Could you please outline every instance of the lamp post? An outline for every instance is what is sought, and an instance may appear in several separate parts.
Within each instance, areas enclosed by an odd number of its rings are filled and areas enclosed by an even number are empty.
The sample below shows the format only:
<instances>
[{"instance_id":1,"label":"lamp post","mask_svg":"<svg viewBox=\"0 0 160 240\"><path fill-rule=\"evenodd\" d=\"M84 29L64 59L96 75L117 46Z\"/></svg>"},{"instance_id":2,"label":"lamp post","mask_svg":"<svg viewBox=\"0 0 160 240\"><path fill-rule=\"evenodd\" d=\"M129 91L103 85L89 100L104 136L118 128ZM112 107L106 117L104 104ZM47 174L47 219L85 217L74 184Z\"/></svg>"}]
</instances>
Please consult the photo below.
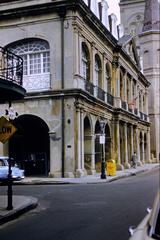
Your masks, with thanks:
<instances>
[{"instance_id":1,"label":"lamp post","mask_svg":"<svg viewBox=\"0 0 160 240\"><path fill-rule=\"evenodd\" d=\"M105 147L104 149L105 145L104 147L105 143L105 135L104 131L105 127L105 123L102 119L100 122L101 135L100 136L101 152L102 155L101 160L101 179L106 179L105 166L105 159L104 154L105 156Z\"/></svg>"},{"instance_id":2,"label":"lamp post","mask_svg":"<svg viewBox=\"0 0 160 240\"><path fill-rule=\"evenodd\" d=\"M12 210L13 208L13 197L12 182L12 170L11 166L12 166L11 162L12 160L10 156L10 155L9 153L8 168L8 192L7 190L8 199L7 210ZM9 100L9 109L7 109L5 110L6 114L6 116L8 115L10 123L16 116L17 118L18 114L18 113L14 111L15 110L11 107L11 103Z\"/></svg>"}]
</instances>

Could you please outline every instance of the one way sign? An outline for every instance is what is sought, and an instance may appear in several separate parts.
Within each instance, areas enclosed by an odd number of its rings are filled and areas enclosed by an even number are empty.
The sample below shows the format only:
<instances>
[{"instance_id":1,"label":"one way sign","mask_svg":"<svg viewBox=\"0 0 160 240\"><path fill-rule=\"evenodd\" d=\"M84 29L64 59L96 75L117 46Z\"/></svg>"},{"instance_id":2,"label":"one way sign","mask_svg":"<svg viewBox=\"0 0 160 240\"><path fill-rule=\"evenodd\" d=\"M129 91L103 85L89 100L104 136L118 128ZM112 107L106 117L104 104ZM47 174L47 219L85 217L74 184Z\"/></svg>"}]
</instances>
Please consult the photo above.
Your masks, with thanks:
<instances>
[{"instance_id":1,"label":"one way sign","mask_svg":"<svg viewBox=\"0 0 160 240\"><path fill-rule=\"evenodd\" d=\"M16 127L12 124L3 116L1 117L0 118L0 142L4 143L17 131Z\"/></svg>"}]
</instances>

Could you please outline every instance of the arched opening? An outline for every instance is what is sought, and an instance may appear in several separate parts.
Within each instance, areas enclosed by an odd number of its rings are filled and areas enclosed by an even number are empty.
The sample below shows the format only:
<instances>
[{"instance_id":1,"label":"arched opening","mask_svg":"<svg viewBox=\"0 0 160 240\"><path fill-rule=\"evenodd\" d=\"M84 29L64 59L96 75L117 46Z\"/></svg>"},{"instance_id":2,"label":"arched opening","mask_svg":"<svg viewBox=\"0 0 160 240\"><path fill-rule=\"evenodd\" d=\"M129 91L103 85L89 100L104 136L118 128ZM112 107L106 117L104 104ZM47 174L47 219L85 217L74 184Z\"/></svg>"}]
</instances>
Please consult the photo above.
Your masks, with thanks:
<instances>
[{"instance_id":1,"label":"arched opening","mask_svg":"<svg viewBox=\"0 0 160 240\"><path fill-rule=\"evenodd\" d=\"M94 68L95 72L95 84L97 87L101 87L102 89L102 81L101 74L101 70L102 66L101 68L101 62L100 58L98 54L96 54L95 57L95 70Z\"/></svg>"},{"instance_id":2,"label":"arched opening","mask_svg":"<svg viewBox=\"0 0 160 240\"><path fill-rule=\"evenodd\" d=\"M14 42L11 44L7 46L8 50L19 56L23 59L23 86L26 90L27 92L34 91L39 91L46 90L50 89L50 47L48 42L42 39L36 38L29 38L24 40Z\"/></svg>"},{"instance_id":3,"label":"arched opening","mask_svg":"<svg viewBox=\"0 0 160 240\"><path fill-rule=\"evenodd\" d=\"M125 137L124 128L124 123L122 122L120 122L119 136L120 140L120 152L121 164L124 165L125 163L124 158L125 160L124 155L124 149L125 143L125 139L124 135Z\"/></svg>"},{"instance_id":4,"label":"arched opening","mask_svg":"<svg viewBox=\"0 0 160 240\"><path fill-rule=\"evenodd\" d=\"M82 57L81 61L82 67L82 77L85 79L83 80L90 81L90 58L88 49L85 43L82 43Z\"/></svg>"},{"instance_id":5,"label":"arched opening","mask_svg":"<svg viewBox=\"0 0 160 240\"><path fill-rule=\"evenodd\" d=\"M99 121L97 121L95 127L95 166L96 172L101 172L101 168L102 154L102 144L100 144L100 136L101 132L100 125Z\"/></svg>"},{"instance_id":6,"label":"arched opening","mask_svg":"<svg viewBox=\"0 0 160 240\"><path fill-rule=\"evenodd\" d=\"M9 150L10 156L14 158L20 167L24 169L25 170L25 174L26 176L35 175L43 175L47 176L49 171L49 164L50 166L49 155L49 129L45 122L40 118L36 116L32 115L22 115L15 119L13 122L17 129L17 131L11 139L10 138L9 145Z\"/></svg>"},{"instance_id":7,"label":"arched opening","mask_svg":"<svg viewBox=\"0 0 160 240\"><path fill-rule=\"evenodd\" d=\"M112 93L111 78L111 74L110 69L108 64L106 64L105 75L105 86L106 84L105 88L106 92L110 94Z\"/></svg>"},{"instance_id":8,"label":"arched opening","mask_svg":"<svg viewBox=\"0 0 160 240\"><path fill-rule=\"evenodd\" d=\"M107 161L111 159L111 140L110 129L108 124L106 124L105 129L105 161Z\"/></svg>"},{"instance_id":9,"label":"arched opening","mask_svg":"<svg viewBox=\"0 0 160 240\"><path fill-rule=\"evenodd\" d=\"M85 169L89 175L91 172L91 162L92 156L91 141L92 141L91 130L90 122L88 117L85 117L84 122L84 165Z\"/></svg>"},{"instance_id":10,"label":"arched opening","mask_svg":"<svg viewBox=\"0 0 160 240\"><path fill-rule=\"evenodd\" d=\"M147 137L145 132L144 137L144 159L147 160Z\"/></svg>"},{"instance_id":11,"label":"arched opening","mask_svg":"<svg viewBox=\"0 0 160 240\"><path fill-rule=\"evenodd\" d=\"M143 139L142 132L140 132L140 159L142 162L143 158Z\"/></svg>"},{"instance_id":12,"label":"arched opening","mask_svg":"<svg viewBox=\"0 0 160 240\"><path fill-rule=\"evenodd\" d=\"M124 90L123 81L123 72L121 70L120 75L120 97L122 101L123 99L123 88Z\"/></svg>"}]
</instances>

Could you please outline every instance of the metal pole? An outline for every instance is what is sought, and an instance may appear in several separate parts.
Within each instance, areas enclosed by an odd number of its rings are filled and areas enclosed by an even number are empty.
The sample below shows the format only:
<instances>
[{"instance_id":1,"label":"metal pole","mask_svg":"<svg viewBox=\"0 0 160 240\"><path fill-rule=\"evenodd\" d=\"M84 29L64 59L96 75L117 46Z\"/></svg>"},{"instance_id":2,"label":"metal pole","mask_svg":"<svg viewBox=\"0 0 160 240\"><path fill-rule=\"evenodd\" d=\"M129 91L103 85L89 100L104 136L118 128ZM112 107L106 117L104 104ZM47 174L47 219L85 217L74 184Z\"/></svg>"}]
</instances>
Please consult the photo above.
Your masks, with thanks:
<instances>
[{"instance_id":1,"label":"metal pole","mask_svg":"<svg viewBox=\"0 0 160 240\"><path fill-rule=\"evenodd\" d=\"M102 144L102 155L101 168L101 179L106 179L105 167L105 163L104 152L104 144Z\"/></svg>"},{"instance_id":2,"label":"metal pole","mask_svg":"<svg viewBox=\"0 0 160 240\"><path fill-rule=\"evenodd\" d=\"M7 190L8 196L8 203L7 210L11 210L13 209L12 200L13 191L12 190L12 176L11 161L10 155L9 153L9 158L8 162L9 160L8 165L8 192ZM9 99L9 109L11 106L11 102Z\"/></svg>"},{"instance_id":3,"label":"metal pole","mask_svg":"<svg viewBox=\"0 0 160 240\"><path fill-rule=\"evenodd\" d=\"M8 203L7 210L12 210L13 209L12 200L12 193L13 195L12 186L12 173L11 164L11 160L9 157L9 161L8 165L9 163L8 174L8 193L7 191L8 195Z\"/></svg>"}]
</instances>

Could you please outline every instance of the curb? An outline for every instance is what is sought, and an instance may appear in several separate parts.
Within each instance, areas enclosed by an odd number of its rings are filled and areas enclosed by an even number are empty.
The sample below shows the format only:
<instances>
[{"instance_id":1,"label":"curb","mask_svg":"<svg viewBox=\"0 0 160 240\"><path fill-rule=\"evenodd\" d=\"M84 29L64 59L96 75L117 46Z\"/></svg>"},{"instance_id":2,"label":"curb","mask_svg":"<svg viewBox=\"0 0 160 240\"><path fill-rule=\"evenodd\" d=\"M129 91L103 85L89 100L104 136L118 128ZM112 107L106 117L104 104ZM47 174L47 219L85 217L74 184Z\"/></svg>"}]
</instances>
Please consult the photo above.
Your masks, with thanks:
<instances>
[{"instance_id":1,"label":"curb","mask_svg":"<svg viewBox=\"0 0 160 240\"><path fill-rule=\"evenodd\" d=\"M31 199L30 197L31 202L26 205L23 206L14 210L14 209L9 212L5 215L4 216L0 216L0 225L2 225L17 218L23 214L37 207L38 203L38 200L37 199L32 197Z\"/></svg>"}]
</instances>

